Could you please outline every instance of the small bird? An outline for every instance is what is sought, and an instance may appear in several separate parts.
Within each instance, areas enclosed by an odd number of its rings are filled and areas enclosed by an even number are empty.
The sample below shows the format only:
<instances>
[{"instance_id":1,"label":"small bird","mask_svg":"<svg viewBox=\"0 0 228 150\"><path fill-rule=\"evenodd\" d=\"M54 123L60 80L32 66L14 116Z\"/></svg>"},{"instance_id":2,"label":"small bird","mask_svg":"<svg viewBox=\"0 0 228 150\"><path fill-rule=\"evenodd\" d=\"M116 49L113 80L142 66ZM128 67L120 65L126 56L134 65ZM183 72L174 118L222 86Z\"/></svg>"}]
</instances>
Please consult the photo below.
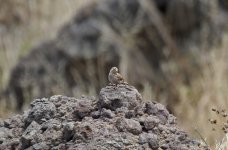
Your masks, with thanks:
<instances>
[{"instance_id":1,"label":"small bird","mask_svg":"<svg viewBox=\"0 0 228 150\"><path fill-rule=\"evenodd\" d=\"M119 73L118 72L118 68L116 67L112 67L109 73L109 74L108 78L110 83L116 85L117 87L118 84L125 83L123 78L121 74Z\"/></svg>"}]
</instances>

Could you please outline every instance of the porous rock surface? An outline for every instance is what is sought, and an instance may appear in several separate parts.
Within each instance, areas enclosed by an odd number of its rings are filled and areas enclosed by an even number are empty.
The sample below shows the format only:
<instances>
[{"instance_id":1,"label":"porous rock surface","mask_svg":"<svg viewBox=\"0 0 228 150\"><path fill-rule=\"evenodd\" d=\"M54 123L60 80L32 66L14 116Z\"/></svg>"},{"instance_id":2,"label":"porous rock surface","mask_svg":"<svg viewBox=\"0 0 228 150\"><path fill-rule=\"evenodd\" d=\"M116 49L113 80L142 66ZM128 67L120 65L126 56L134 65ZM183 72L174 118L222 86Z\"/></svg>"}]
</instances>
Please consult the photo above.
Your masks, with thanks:
<instances>
[{"instance_id":1,"label":"porous rock surface","mask_svg":"<svg viewBox=\"0 0 228 150\"><path fill-rule=\"evenodd\" d=\"M87 97L83 96L79 98L73 98L59 95L48 98L36 99L31 104L31 108L23 113L22 115L17 115L9 119L0 121L0 150L11 149L41 150L52 149L67 149L88 150L93 149L106 150L125 149L123 150L158 149L163 150L167 149L176 150L199 149L208 149L198 141L190 138L187 133L179 129L176 124L176 118L171 114L167 110L163 105L155 102L144 102L139 92L132 86L125 84L114 86L110 85L101 89L100 93L99 100L93 97Z\"/></svg>"}]
</instances>

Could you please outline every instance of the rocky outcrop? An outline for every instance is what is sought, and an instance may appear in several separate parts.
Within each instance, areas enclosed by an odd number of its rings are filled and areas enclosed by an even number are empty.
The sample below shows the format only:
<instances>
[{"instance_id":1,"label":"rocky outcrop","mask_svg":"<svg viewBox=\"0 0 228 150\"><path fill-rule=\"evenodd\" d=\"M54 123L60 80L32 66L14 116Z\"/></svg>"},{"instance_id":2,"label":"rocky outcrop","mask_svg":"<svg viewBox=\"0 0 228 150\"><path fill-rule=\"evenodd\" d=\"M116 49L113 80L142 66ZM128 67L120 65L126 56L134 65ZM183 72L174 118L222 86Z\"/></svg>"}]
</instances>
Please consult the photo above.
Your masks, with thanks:
<instances>
[{"instance_id":1,"label":"rocky outcrop","mask_svg":"<svg viewBox=\"0 0 228 150\"><path fill-rule=\"evenodd\" d=\"M37 150L58 149L74 149L81 150L99 149L103 150L110 149L116 150L127 149L158 149L162 150L168 149L173 150L182 149L180 150L195 149L207 149L207 147L201 144L199 141L191 139L188 134L177 127L176 118L171 114L167 110L163 105L155 102L144 102L139 92L134 87L124 84L123 85L111 86L107 86L101 89L99 99L84 96L79 98L75 98L58 95L48 98L36 99L31 104L31 108L23 113L22 115L17 115L9 119L0 121L0 150L11 149L33 149Z\"/></svg>"}]
</instances>

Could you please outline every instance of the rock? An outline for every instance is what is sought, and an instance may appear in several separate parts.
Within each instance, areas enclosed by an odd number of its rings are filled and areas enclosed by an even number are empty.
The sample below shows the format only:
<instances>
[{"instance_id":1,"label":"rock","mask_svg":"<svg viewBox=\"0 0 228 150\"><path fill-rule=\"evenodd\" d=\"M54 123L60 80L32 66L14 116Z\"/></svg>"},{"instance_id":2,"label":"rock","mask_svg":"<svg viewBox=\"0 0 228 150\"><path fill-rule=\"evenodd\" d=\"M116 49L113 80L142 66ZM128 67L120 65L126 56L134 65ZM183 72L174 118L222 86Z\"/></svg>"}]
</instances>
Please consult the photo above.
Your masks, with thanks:
<instances>
[{"instance_id":1,"label":"rock","mask_svg":"<svg viewBox=\"0 0 228 150\"><path fill-rule=\"evenodd\" d=\"M91 113L91 114L94 119L98 119L100 116L100 111L95 111Z\"/></svg>"},{"instance_id":2,"label":"rock","mask_svg":"<svg viewBox=\"0 0 228 150\"><path fill-rule=\"evenodd\" d=\"M147 136L149 145L150 146L152 150L157 150L159 146L159 140L157 136L158 135L152 134L149 133Z\"/></svg>"},{"instance_id":3,"label":"rock","mask_svg":"<svg viewBox=\"0 0 228 150\"><path fill-rule=\"evenodd\" d=\"M4 143L2 142L5 141L7 139L9 139L13 137L12 130L10 130L4 127L1 127L0 130L0 143Z\"/></svg>"},{"instance_id":4,"label":"rock","mask_svg":"<svg viewBox=\"0 0 228 150\"><path fill-rule=\"evenodd\" d=\"M175 134L179 135L177 137L179 141L184 141L187 137L187 136L186 132L180 131Z\"/></svg>"},{"instance_id":5,"label":"rock","mask_svg":"<svg viewBox=\"0 0 228 150\"><path fill-rule=\"evenodd\" d=\"M34 121L26 128L26 129L23 133L20 139L20 140L22 144L22 148L25 149L35 144L35 143L39 143L39 139L38 141L37 136L39 134L41 127L39 124Z\"/></svg>"},{"instance_id":6,"label":"rock","mask_svg":"<svg viewBox=\"0 0 228 150\"><path fill-rule=\"evenodd\" d=\"M68 122L65 124L63 124L63 139L66 141L70 141L73 137L75 133L74 126L75 128L74 123L75 122Z\"/></svg>"},{"instance_id":7,"label":"rock","mask_svg":"<svg viewBox=\"0 0 228 150\"><path fill-rule=\"evenodd\" d=\"M136 121L132 119L127 119L121 118L116 121L116 126L117 128L120 132L125 131L125 132L127 131L133 134L137 135L141 133L142 132L142 128L139 122Z\"/></svg>"},{"instance_id":8,"label":"rock","mask_svg":"<svg viewBox=\"0 0 228 150\"><path fill-rule=\"evenodd\" d=\"M36 150L48 150L49 148L46 143L47 142L43 142L35 144L34 144L31 149Z\"/></svg>"},{"instance_id":9,"label":"rock","mask_svg":"<svg viewBox=\"0 0 228 150\"><path fill-rule=\"evenodd\" d=\"M169 114L168 110L165 108L166 107L162 105L157 103L149 102L147 103L146 104L146 108L145 112L148 114L156 115L160 120L164 125L167 121Z\"/></svg>"},{"instance_id":10,"label":"rock","mask_svg":"<svg viewBox=\"0 0 228 150\"><path fill-rule=\"evenodd\" d=\"M5 124L2 126L9 128L22 127L23 125L22 121L22 117L19 115L15 115L17 116L14 116L10 119L8 119L4 120L3 124Z\"/></svg>"},{"instance_id":11,"label":"rock","mask_svg":"<svg viewBox=\"0 0 228 150\"><path fill-rule=\"evenodd\" d=\"M108 110L104 108L102 108L101 113L101 115L102 117L111 118L115 117L115 114L110 110Z\"/></svg>"},{"instance_id":12,"label":"rock","mask_svg":"<svg viewBox=\"0 0 228 150\"><path fill-rule=\"evenodd\" d=\"M74 106L75 111L74 112L74 116L77 118L81 120L82 119L86 116L88 116L93 109L94 109L92 105L92 101L88 100L79 100L76 106Z\"/></svg>"},{"instance_id":13,"label":"rock","mask_svg":"<svg viewBox=\"0 0 228 150\"><path fill-rule=\"evenodd\" d=\"M20 142L18 138L14 138L16 139L12 139L7 141L3 143L2 144L0 140L0 150L16 149L18 149L20 148Z\"/></svg>"},{"instance_id":14,"label":"rock","mask_svg":"<svg viewBox=\"0 0 228 150\"><path fill-rule=\"evenodd\" d=\"M119 87L117 88L112 86L108 86L104 88L101 89L99 96L99 102L100 108L105 108L113 110L115 110L118 108L125 107L129 109L130 110L132 110L137 107L141 103L142 99L142 97L140 93L134 87L121 84L123 85L118 85Z\"/></svg>"},{"instance_id":15,"label":"rock","mask_svg":"<svg viewBox=\"0 0 228 150\"><path fill-rule=\"evenodd\" d=\"M144 144L148 142L147 133L144 133L143 131L143 133L139 135L139 144Z\"/></svg>"},{"instance_id":16,"label":"rock","mask_svg":"<svg viewBox=\"0 0 228 150\"><path fill-rule=\"evenodd\" d=\"M98 149L102 150L111 149L137 149L141 150L148 149L197 149L195 150L208 149L205 145L200 144L197 140L191 140L187 133L179 129L175 121L175 117L168 112L163 105L157 103L143 102L142 98L138 92L134 87L127 85L119 85L117 86L108 86L102 89L99 100L97 100L93 97L85 97L75 98L58 95L47 99L37 99L31 103L31 108L22 114L2 121L0 128L0 150L7 149L47 150L50 149L56 150L61 149ZM118 98L118 103L114 100ZM164 117L167 120L164 122Z\"/></svg>"},{"instance_id":17,"label":"rock","mask_svg":"<svg viewBox=\"0 0 228 150\"><path fill-rule=\"evenodd\" d=\"M37 123L41 123L44 121L41 119L46 119L46 120L50 119L54 116L56 112L56 108L54 104L52 102L48 101L49 100L44 98L42 99L38 99L31 103L32 110L31 108L31 110L28 114L28 116L25 121L28 124L32 122L32 121L36 121Z\"/></svg>"},{"instance_id":18,"label":"rock","mask_svg":"<svg viewBox=\"0 0 228 150\"><path fill-rule=\"evenodd\" d=\"M146 130L150 130L154 128L155 127L157 127L160 122L161 121L157 118L159 117L153 116L149 116L145 118L144 121L144 126Z\"/></svg>"}]
</instances>

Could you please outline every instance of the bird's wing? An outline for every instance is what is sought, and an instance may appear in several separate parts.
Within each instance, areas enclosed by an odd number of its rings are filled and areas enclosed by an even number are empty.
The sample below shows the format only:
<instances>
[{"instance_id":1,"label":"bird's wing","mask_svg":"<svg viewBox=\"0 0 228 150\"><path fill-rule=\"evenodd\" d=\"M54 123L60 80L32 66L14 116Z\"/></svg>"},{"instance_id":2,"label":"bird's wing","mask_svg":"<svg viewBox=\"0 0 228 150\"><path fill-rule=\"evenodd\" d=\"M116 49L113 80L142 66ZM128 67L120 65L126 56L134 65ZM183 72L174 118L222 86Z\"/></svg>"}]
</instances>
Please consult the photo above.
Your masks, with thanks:
<instances>
[{"instance_id":1,"label":"bird's wing","mask_svg":"<svg viewBox=\"0 0 228 150\"><path fill-rule=\"evenodd\" d=\"M124 80L121 74L117 73L116 76L119 81L123 81Z\"/></svg>"}]
</instances>

